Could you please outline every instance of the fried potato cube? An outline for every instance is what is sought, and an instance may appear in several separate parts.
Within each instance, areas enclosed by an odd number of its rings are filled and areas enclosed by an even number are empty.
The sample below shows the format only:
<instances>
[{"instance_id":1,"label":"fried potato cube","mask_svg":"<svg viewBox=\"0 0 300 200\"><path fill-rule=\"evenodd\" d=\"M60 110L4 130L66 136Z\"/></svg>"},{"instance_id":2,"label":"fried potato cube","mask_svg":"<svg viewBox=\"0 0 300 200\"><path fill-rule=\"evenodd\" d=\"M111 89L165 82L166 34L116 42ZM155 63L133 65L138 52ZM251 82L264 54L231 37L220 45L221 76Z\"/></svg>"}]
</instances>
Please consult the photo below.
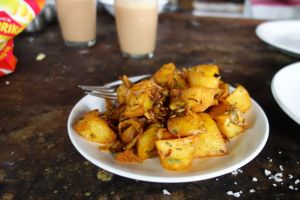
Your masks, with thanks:
<instances>
[{"instance_id":1,"label":"fried potato cube","mask_svg":"<svg viewBox=\"0 0 300 200\"><path fill-rule=\"evenodd\" d=\"M219 76L219 70L217 65L213 64L202 64L200 65L199 65L189 68L190 71L192 71L200 73L204 76L210 77L214 77Z\"/></svg>"},{"instance_id":2,"label":"fried potato cube","mask_svg":"<svg viewBox=\"0 0 300 200\"><path fill-rule=\"evenodd\" d=\"M140 116L144 115L145 112L152 109L153 105L153 103L149 94L145 93L139 95L135 95L131 93L132 94L128 95L127 105L125 110L123 114L123 116L127 118L131 118Z\"/></svg>"},{"instance_id":3,"label":"fried potato cube","mask_svg":"<svg viewBox=\"0 0 300 200\"><path fill-rule=\"evenodd\" d=\"M98 143L105 144L113 142L116 138L116 135L109 126L104 119L100 118L100 114L98 110L94 110L89 112L86 112L82 119L78 120L74 125L73 127L76 132L87 140Z\"/></svg>"},{"instance_id":4,"label":"fried potato cube","mask_svg":"<svg viewBox=\"0 0 300 200\"><path fill-rule=\"evenodd\" d=\"M139 159L144 160L151 157L155 156L157 153L155 145L155 143L158 139L157 134L158 130L163 126L159 123L153 123L148 126L146 130L142 133L137 142L137 154L139 158Z\"/></svg>"},{"instance_id":5,"label":"fried potato cube","mask_svg":"<svg viewBox=\"0 0 300 200\"><path fill-rule=\"evenodd\" d=\"M151 110L153 107L154 102L152 101L152 97L154 92L159 90L154 82L149 80L146 80L135 84L130 88L126 94L126 98L125 103L126 101L126 106L125 110L123 114L123 117L127 118L131 118L140 116L144 115L147 111Z\"/></svg>"},{"instance_id":6,"label":"fried potato cube","mask_svg":"<svg viewBox=\"0 0 300 200\"><path fill-rule=\"evenodd\" d=\"M166 87L170 89L175 89L173 88L179 89L186 88L186 84L187 85L185 81L179 74L174 64L173 63L169 63L162 66L152 77L155 82L164 87Z\"/></svg>"},{"instance_id":7,"label":"fried potato cube","mask_svg":"<svg viewBox=\"0 0 300 200\"><path fill-rule=\"evenodd\" d=\"M240 85L236 87L236 88L226 99L230 104L235 106L241 111L245 113L247 111L251 108L251 100L250 96L248 92L243 86Z\"/></svg>"},{"instance_id":8,"label":"fried potato cube","mask_svg":"<svg viewBox=\"0 0 300 200\"><path fill-rule=\"evenodd\" d=\"M215 77L208 77L204 76L201 74L196 72L190 71L187 74L187 80L190 87L197 87L214 88L218 88L219 83L219 79Z\"/></svg>"},{"instance_id":9,"label":"fried potato cube","mask_svg":"<svg viewBox=\"0 0 300 200\"><path fill-rule=\"evenodd\" d=\"M141 161L137 155L135 153L133 149L128 149L122 152L116 153L114 158L116 158L114 159L120 162L141 162Z\"/></svg>"},{"instance_id":10,"label":"fried potato cube","mask_svg":"<svg viewBox=\"0 0 300 200\"><path fill-rule=\"evenodd\" d=\"M213 119L217 121L218 126L222 134L227 138L231 138L244 131L245 129L245 120L243 115L241 111L234 106L231 105L227 102L222 102L221 104L212 108L209 112Z\"/></svg>"},{"instance_id":11,"label":"fried potato cube","mask_svg":"<svg viewBox=\"0 0 300 200\"><path fill-rule=\"evenodd\" d=\"M198 139L199 137L199 142L194 156L197 157L219 156L226 154L226 149L225 142L220 132L216 123L211 117L210 115L205 113L201 113L200 115L199 113L200 122L201 120L205 131L202 133L197 135Z\"/></svg>"},{"instance_id":12,"label":"fried potato cube","mask_svg":"<svg viewBox=\"0 0 300 200\"><path fill-rule=\"evenodd\" d=\"M215 93L216 91L215 89L199 87L193 87L186 89L182 90L182 92L179 98L180 98L181 101L185 102L185 108L194 112L202 112L212 105L214 98Z\"/></svg>"},{"instance_id":13,"label":"fried potato cube","mask_svg":"<svg viewBox=\"0 0 300 200\"><path fill-rule=\"evenodd\" d=\"M169 119L167 122L167 126L170 133L175 135L179 137L183 137L192 135L196 135L204 132L205 131L204 129L203 122L199 117L197 114L189 113L187 115L170 118Z\"/></svg>"},{"instance_id":14,"label":"fried potato cube","mask_svg":"<svg viewBox=\"0 0 300 200\"><path fill-rule=\"evenodd\" d=\"M199 65L194 67L193 67L186 71L187 80L189 84L190 87L197 87L214 88L218 88L219 82L219 73L218 66L216 65Z\"/></svg>"},{"instance_id":15,"label":"fried potato cube","mask_svg":"<svg viewBox=\"0 0 300 200\"><path fill-rule=\"evenodd\" d=\"M214 119L218 116L222 115L226 112L230 111L233 107L234 106L230 105L227 101L222 101L216 106L214 106L210 108L208 113L209 113L210 116Z\"/></svg>"},{"instance_id":16,"label":"fried potato cube","mask_svg":"<svg viewBox=\"0 0 300 200\"><path fill-rule=\"evenodd\" d=\"M236 124L231 120L229 115L225 114L226 115L221 115L217 117L216 117L215 121L216 119L219 128L221 132L224 136L229 139L237 135L245 130L245 127L240 125Z\"/></svg>"},{"instance_id":17,"label":"fried potato cube","mask_svg":"<svg viewBox=\"0 0 300 200\"><path fill-rule=\"evenodd\" d=\"M198 143L198 138L195 136L190 136L185 138L166 140L160 140L156 141L156 148L157 148L160 160L163 167L170 170L183 170L188 168L191 166Z\"/></svg>"}]
</instances>

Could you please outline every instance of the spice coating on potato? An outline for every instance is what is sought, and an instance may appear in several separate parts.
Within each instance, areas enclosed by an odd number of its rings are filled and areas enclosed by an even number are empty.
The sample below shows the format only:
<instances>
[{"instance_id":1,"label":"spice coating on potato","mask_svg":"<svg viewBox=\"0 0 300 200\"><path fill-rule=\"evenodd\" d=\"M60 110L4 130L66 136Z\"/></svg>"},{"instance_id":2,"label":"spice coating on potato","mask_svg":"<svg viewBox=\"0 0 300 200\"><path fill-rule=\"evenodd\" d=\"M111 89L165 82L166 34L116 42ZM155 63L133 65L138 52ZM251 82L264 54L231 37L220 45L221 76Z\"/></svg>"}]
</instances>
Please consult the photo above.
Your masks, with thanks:
<instances>
[{"instance_id":1,"label":"spice coating on potato","mask_svg":"<svg viewBox=\"0 0 300 200\"><path fill-rule=\"evenodd\" d=\"M76 122L73 127L75 131L83 137L90 141L98 143L105 144L113 142L116 138L116 135L108 125L105 120L99 117L100 114L98 110L92 110L94 111L87 112L83 117L83 118Z\"/></svg>"},{"instance_id":2,"label":"spice coating on potato","mask_svg":"<svg viewBox=\"0 0 300 200\"><path fill-rule=\"evenodd\" d=\"M219 79L220 79L219 75L219 71L217 66L215 65L199 65L186 70L187 81L190 87L198 87L213 88L217 89L219 84Z\"/></svg>"},{"instance_id":3,"label":"spice coating on potato","mask_svg":"<svg viewBox=\"0 0 300 200\"><path fill-rule=\"evenodd\" d=\"M138 157L142 160L155 156L157 154L155 146L155 142L158 140L157 134L158 130L163 126L159 123L153 123L154 124L150 124L148 127L139 138L137 142L137 153Z\"/></svg>"},{"instance_id":4,"label":"spice coating on potato","mask_svg":"<svg viewBox=\"0 0 300 200\"><path fill-rule=\"evenodd\" d=\"M169 63L162 66L153 76L153 80L160 85L164 87L166 87L170 89L179 89L186 88L187 85L183 78L180 75L178 71L173 63Z\"/></svg>"},{"instance_id":5,"label":"spice coating on potato","mask_svg":"<svg viewBox=\"0 0 300 200\"><path fill-rule=\"evenodd\" d=\"M244 131L246 127L245 124L245 120L241 111L236 107L232 105L230 105L227 101L223 102L219 105L212 108L209 113L212 117L216 121L219 128L219 129L224 136L228 139L238 135L240 133Z\"/></svg>"},{"instance_id":6,"label":"spice coating on potato","mask_svg":"<svg viewBox=\"0 0 300 200\"><path fill-rule=\"evenodd\" d=\"M164 168L171 170L183 170L188 168L191 166L198 143L198 137L196 136L190 136L185 138L166 140L160 140L156 141L156 145L161 163L162 164Z\"/></svg>"},{"instance_id":7,"label":"spice coating on potato","mask_svg":"<svg viewBox=\"0 0 300 200\"><path fill-rule=\"evenodd\" d=\"M229 95L226 99L226 101L230 103L232 105L236 106L240 111L244 112L244 113L250 109L251 105L251 100L250 96L248 92L243 86L239 85L238 85L234 91L234 92Z\"/></svg>"},{"instance_id":8,"label":"spice coating on potato","mask_svg":"<svg viewBox=\"0 0 300 200\"><path fill-rule=\"evenodd\" d=\"M203 121L199 118L197 114L189 113L186 115L177 117L169 118L167 124L169 132L179 137L183 137L193 135L199 134L204 132L204 126Z\"/></svg>"},{"instance_id":9,"label":"spice coating on potato","mask_svg":"<svg viewBox=\"0 0 300 200\"><path fill-rule=\"evenodd\" d=\"M200 157L217 156L224 155L226 152L226 147L225 142L220 132L216 123L211 117L211 116L205 113L200 113L202 114L199 114L200 121L202 121L204 128L204 132L201 134L197 135L199 139L199 141L196 152L195 153L195 157Z\"/></svg>"}]
</instances>

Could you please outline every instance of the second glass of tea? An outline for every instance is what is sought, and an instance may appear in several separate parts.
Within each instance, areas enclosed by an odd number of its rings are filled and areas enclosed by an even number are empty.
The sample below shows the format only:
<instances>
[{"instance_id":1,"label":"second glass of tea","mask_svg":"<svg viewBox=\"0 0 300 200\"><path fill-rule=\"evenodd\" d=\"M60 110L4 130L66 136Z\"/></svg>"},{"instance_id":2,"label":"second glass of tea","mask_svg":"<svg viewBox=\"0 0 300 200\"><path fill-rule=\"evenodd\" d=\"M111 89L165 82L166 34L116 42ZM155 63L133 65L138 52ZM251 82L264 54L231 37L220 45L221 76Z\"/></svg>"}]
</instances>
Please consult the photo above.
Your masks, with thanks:
<instances>
[{"instance_id":1,"label":"second glass of tea","mask_svg":"<svg viewBox=\"0 0 300 200\"><path fill-rule=\"evenodd\" d=\"M124 57L137 58L151 58L154 56L154 52L156 44L156 40L158 17L158 0L114 0L115 15L118 37L121 50Z\"/></svg>"}]
</instances>

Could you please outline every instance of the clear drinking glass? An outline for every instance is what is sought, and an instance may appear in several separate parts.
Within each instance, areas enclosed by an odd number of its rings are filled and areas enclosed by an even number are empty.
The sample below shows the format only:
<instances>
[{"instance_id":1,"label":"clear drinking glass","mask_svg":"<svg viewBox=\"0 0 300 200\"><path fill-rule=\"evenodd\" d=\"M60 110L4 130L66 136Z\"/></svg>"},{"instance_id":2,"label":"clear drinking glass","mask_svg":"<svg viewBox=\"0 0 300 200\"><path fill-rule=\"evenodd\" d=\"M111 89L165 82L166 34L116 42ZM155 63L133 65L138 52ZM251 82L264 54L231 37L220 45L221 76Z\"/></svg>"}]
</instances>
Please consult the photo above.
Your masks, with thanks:
<instances>
[{"instance_id":1,"label":"clear drinking glass","mask_svg":"<svg viewBox=\"0 0 300 200\"><path fill-rule=\"evenodd\" d=\"M56 0L56 7L59 21L64 41L67 46L74 47L89 47L94 45L96 41L96 24L97 0Z\"/></svg>"},{"instance_id":2,"label":"clear drinking glass","mask_svg":"<svg viewBox=\"0 0 300 200\"><path fill-rule=\"evenodd\" d=\"M153 58L156 42L157 29L158 17L158 0L114 0L115 15L118 37L120 46L123 56L133 58Z\"/></svg>"}]
</instances>

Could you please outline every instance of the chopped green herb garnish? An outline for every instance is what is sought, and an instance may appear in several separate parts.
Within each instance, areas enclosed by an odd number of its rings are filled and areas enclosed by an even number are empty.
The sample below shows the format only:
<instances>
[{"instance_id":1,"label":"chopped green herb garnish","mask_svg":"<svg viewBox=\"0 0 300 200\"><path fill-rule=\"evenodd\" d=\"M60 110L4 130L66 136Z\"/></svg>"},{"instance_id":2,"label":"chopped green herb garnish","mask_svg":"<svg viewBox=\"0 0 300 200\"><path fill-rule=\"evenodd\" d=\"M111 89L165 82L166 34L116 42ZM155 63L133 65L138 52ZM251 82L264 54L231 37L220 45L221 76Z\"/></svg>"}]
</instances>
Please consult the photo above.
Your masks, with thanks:
<instances>
[{"instance_id":1,"label":"chopped green herb garnish","mask_svg":"<svg viewBox=\"0 0 300 200\"><path fill-rule=\"evenodd\" d=\"M180 160L175 158L168 158L167 161L172 164L176 164L180 163Z\"/></svg>"},{"instance_id":2,"label":"chopped green herb garnish","mask_svg":"<svg viewBox=\"0 0 300 200\"><path fill-rule=\"evenodd\" d=\"M168 142L166 142L166 144L167 146L172 147L172 145Z\"/></svg>"}]
</instances>

